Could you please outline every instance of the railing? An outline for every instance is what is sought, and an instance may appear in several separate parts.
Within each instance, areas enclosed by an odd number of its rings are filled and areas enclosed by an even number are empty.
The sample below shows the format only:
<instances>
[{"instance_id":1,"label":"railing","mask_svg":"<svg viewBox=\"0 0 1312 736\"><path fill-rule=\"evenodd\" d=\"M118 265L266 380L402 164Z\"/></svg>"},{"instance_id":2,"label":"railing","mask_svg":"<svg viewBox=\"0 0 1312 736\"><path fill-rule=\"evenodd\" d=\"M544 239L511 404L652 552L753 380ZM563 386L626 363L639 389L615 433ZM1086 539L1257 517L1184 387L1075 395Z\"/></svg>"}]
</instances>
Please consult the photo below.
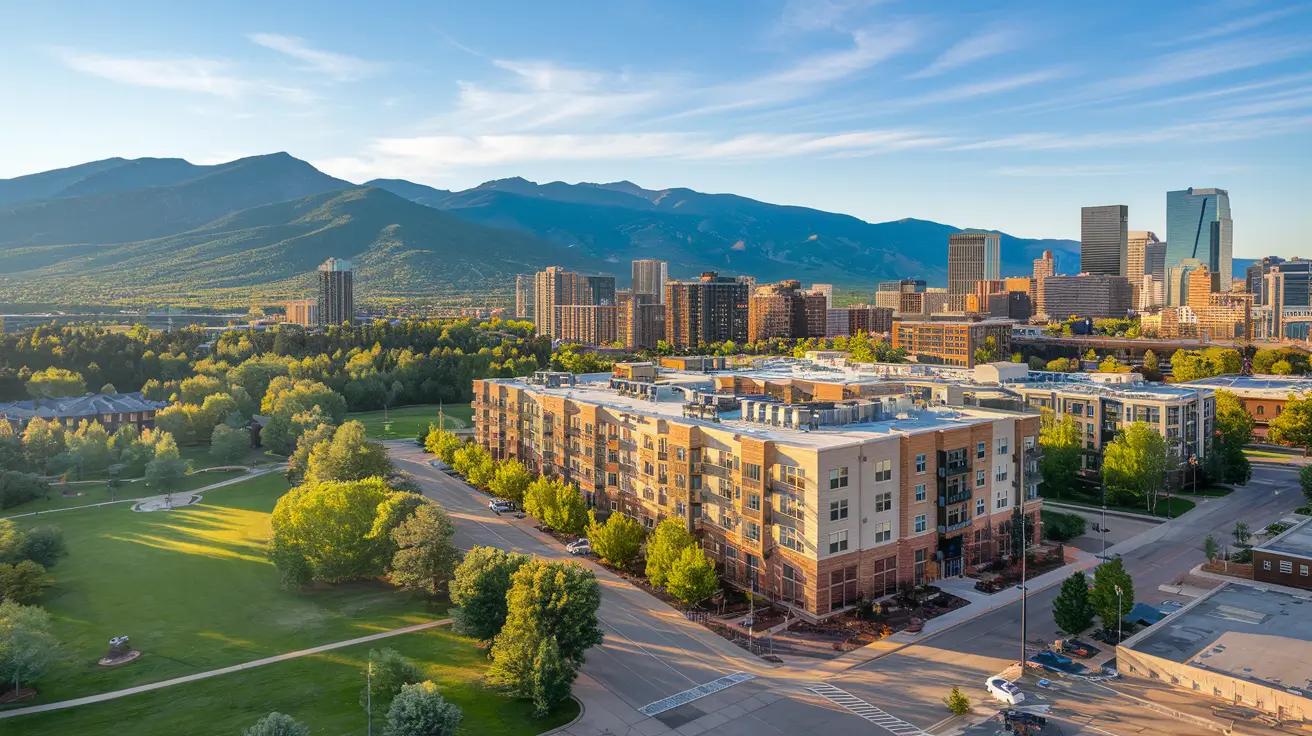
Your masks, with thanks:
<instances>
[{"instance_id":1,"label":"railing","mask_svg":"<svg viewBox=\"0 0 1312 736\"><path fill-rule=\"evenodd\" d=\"M971 526L973 521L972 519L967 519L954 524L944 525L938 525L938 533L941 535L948 534L961 529Z\"/></svg>"},{"instance_id":2,"label":"railing","mask_svg":"<svg viewBox=\"0 0 1312 736\"><path fill-rule=\"evenodd\" d=\"M940 472L940 477L969 473L971 469L971 464L969 460L964 461L950 462L945 464L939 468Z\"/></svg>"},{"instance_id":3,"label":"railing","mask_svg":"<svg viewBox=\"0 0 1312 736\"><path fill-rule=\"evenodd\" d=\"M696 463L695 472L711 475L725 479L730 479L732 472L732 468L709 462Z\"/></svg>"},{"instance_id":4,"label":"railing","mask_svg":"<svg viewBox=\"0 0 1312 736\"><path fill-rule=\"evenodd\" d=\"M795 507L789 511L782 508L774 507L774 514L791 519L799 523L804 523L805 513L802 509Z\"/></svg>"},{"instance_id":5,"label":"railing","mask_svg":"<svg viewBox=\"0 0 1312 736\"><path fill-rule=\"evenodd\" d=\"M943 493L939 494L940 506L951 505L968 501L972 498L973 492L969 489L965 489L953 494Z\"/></svg>"}]
</instances>

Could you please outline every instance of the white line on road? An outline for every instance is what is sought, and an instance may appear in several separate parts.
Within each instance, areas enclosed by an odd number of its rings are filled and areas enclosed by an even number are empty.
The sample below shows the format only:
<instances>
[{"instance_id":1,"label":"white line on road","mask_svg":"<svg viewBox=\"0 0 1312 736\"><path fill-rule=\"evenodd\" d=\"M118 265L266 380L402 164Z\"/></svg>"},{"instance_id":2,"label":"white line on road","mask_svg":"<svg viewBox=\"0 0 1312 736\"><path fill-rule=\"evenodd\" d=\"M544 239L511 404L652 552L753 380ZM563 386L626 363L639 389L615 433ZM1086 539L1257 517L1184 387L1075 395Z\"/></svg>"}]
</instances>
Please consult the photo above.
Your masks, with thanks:
<instances>
[{"instance_id":1,"label":"white line on road","mask_svg":"<svg viewBox=\"0 0 1312 736\"><path fill-rule=\"evenodd\" d=\"M743 672L736 672L651 703L638 709L641 713L650 717L723 690L738 684L755 678L755 675Z\"/></svg>"},{"instance_id":2,"label":"white line on road","mask_svg":"<svg viewBox=\"0 0 1312 736\"><path fill-rule=\"evenodd\" d=\"M809 691L888 731L896 736L931 736L927 732L872 705L841 689L825 683L813 683L805 686Z\"/></svg>"}]
</instances>

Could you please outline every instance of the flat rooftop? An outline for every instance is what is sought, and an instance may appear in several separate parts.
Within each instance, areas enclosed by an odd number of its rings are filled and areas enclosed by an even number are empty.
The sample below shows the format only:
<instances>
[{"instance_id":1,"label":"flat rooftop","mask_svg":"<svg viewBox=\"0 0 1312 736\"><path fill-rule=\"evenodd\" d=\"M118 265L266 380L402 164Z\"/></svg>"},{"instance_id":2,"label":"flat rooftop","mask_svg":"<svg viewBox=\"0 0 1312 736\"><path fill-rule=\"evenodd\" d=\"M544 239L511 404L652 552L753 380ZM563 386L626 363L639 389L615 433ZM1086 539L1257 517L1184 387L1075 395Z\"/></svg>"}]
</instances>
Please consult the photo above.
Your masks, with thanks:
<instances>
[{"instance_id":1,"label":"flat rooftop","mask_svg":"<svg viewBox=\"0 0 1312 736\"><path fill-rule=\"evenodd\" d=\"M1305 521L1298 524L1258 547L1263 550L1275 553L1312 558L1312 524Z\"/></svg>"},{"instance_id":2,"label":"flat rooftop","mask_svg":"<svg viewBox=\"0 0 1312 736\"><path fill-rule=\"evenodd\" d=\"M1312 593L1301 595L1263 587L1230 583L1196 602L1172 614L1140 635L1127 640L1126 646L1134 651L1282 689L1297 689L1299 695L1312 698Z\"/></svg>"},{"instance_id":3,"label":"flat rooftop","mask_svg":"<svg viewBox=\"0 0 1312 736\"><path fill-rule=\"evenodd\" d=\"M1226 375L1200 379L1179 385L1186 386L1197 386L1215 389L1223 389L1243 397L1260 398L1285 399L1288 395L1312 392L1312 377L1279 376L1271 375L1239 376Z\"/></svg>"},{"instance_id":4,"label":"flat rooftop","mask_svg":"<svg viewBox=\"0 0 1312 736\"><path fill-rule=\"evenodd\" d=\"M1024 417L1029 413L971 407L934 407L905 413L906 417L873 422L828 426L807 430L766 425L742 420L740 411L720 412L720 422L683 416L684 400L653 401L643 397L622 395L609 387L610 373L578 375L574 386L549 387L519 378L486 379L491 383L514 387L541 395L553 396L605 407L617 411L671 420L679 423L726 431L812 449L825 449L865 443L884 437L901 436L959 428L1006 418ZM672 385L680 385L678 372L662 373L660 384L666 385L666 378L673 378Z\"/></svg>"}]
</instances>

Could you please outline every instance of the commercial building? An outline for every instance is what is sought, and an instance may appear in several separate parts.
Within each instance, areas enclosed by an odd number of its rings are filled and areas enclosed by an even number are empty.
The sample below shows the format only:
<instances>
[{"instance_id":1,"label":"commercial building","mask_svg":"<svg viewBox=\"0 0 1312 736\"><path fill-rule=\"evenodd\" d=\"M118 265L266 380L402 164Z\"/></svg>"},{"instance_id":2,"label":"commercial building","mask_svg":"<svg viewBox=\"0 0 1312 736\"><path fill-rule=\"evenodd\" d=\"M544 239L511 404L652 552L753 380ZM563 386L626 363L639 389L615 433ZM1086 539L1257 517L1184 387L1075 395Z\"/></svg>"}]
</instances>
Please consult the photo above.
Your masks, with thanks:
<instances>
[{"instance_id":1,"label":"commercial building","mask_svg":"<svg viewBox=\"0 0 1312 736\"><path fill-rule=\"evenodd\" d=\"M1271 265L1264 277L1263 305L1281 308L1312 306L1312 261L1296 257L1286 262Z\"/></svg>"},{"instance_id":2,"label":"commercial building","mask_svg":"<svg viewBox=\"0 0 1312 736\"><path fill-rule=\"evenodd\" d=\"M592 346L607 346L619 341L618 322L618 307L611 305L562 305L555 308L554 324L557 334L552 336L564 342Z\"/></svg>"},{"instance_id":3,"label":"commercial building","mask_svg":"<svg viewBox=\"0 0 1312 736\"><path fill-rule=\"evenodd\" d=\"M833 303L833 292L834 288L832 284L818 284L812 284L810 291L813 293L822 295L824 299L825 308L831 307Z\"/></svg>"},{"instance_id":4,"label":"commercial building","mask_svg":"<svg viewBox=\"0 0 1312 736\"><path fill-rule=\"evenodd\" d=\"M584 283L585 291L583 296L582 303L595 306L616 306L616 279L612 276L593 275L584 277Z\"/></svg>"},{"instance_id":5,"label":"commercial building","mask_svg":"<svg viewBox=\"0 0 1312 736\"><path fill-rule=\"evenodd\" d=\"M1229 582L1191 602L1150 627L1130 637L1116 648L1117 669L1123 676L1151 681L1155 685L1168 685L1196 695L1214 698L1218 707L1235 706L1268 714L1285 723L1300 724L1312 716L1312 620L1304 612L1312 602L1312 596L1294 589ZM1300 572L1308 561L1295 557L1286 560L1292 571L1285 576L1305 581Z\"/></svg>"},{"instance_id":6,"label":"commercial building","mask_svg":"<svg viewBox=\"0 0 1312 736\"><path fill-rule=\"evenodd\" d=\"M798 281L784 281L776 284L758 286L749 298L748 315L748 340L752 342L777 338L825 337L827 322L826 299L822 292L803 292Z\"/></svg>"},{"instance_id":7,"label":"commercial building","mask_svg":"<svg viewBox=\"0 0 1312 736\"><path fill-rule=\"evenodd\" d=\"M886 307L856 306L847 308L833 308L829 309L825 336L830 337L853 335L860 333L873 334L889 334L892 329L894 310Z\"/></svg>"},{"instance_id":8,"label":"commercial building","mask_svg":"<svg viewBox=\"0 0 1312 736\"><path fill-rule=\"evenodd\" d=\"M1305 519L1276 536L1252 549L1253 581L1307 590L1312 590L1312 525ZM1307 685L1312 690L1312 680Z\"/></svg>"},{"instance_id":9,"label":"commercial building","mask_svg":"<svg viewBox=\"0 0 1312 736\"><path fill-rule=\"evenodd\" d=\"M112 435L121 426L130 425L139 430L154 428L156 411L168 406L168 402L153 401L145 398L141 392L101 394L0 403L0 420L8 421L20 433L34 417L59 424L68 430L73 430L81 421L98 422Z\"/></svg>"},{"instance_id":10,"label":"commercial building","mask_svg":"<svg viewBox=\"0 0 1312 736\"><path fill-rule=\"evenodd\" d=\"M975 282L983 280L996 280L1001 278L1000 249L1000 235L993 233L963 233L949 234L948 282L949 308L955 311L965 310L966 295L975 293Z\"/></svg>"},{"instance_id":11,"label":"commercial building","mask_svg":"<svg viewBox=\"0 0 1312 736\"><path fill-rule=\"evenodd\" d=\"M927 582L1009 554L1017 519L1023 514L1037 522L1041 502L1037 497L1038 414L985 409L929 407L920 397L889 386L793 385L788 381L770 386L750 376L662 372L653 380L647 364L631 372L620 364L613 375L536 374L532 379L491 379L474 381L475 440L497 458L515 457L536 472L551 472L576 485L591 505L630 517L649 529L665 519L680 519L696 534L723 577L812 619L894 593L899 584ZM813 389L839 398L820 400L806 398Z\"/></svg>"},{"instance_id":12,"label":"commercial building","mask_svg":"<svg viewBox=\"0 0 1312 736\"><path fill-rule=\"evenodd\" d=\"M927 284L925 280L921 279L902 279L894 281L883 281L878 283L877 287L877 291L882 292L922 292L926 291Z\"/></svg>"},{"instance_id":13,"label":"commercial building","mask_svg":"<svg viewBox=\"0 0 1312 736\"><path fill-rule=\"evenodd\" d=\"M1037 285L1040 315L1059 320L1071 316L1097 318L1124 318L1132 307L1130 284L1128 278L1098 274L1082 274L1075 276L1049 276L1040 280Z\"/></svg>"},{"instance_id":14,"label":"commercial building","mask_svg":"<svg viewBox=\"0 0 1312 736\"><path fill-rule=\"evenodd\" d=\"M318 284L317 305L320 325L327 326L353 322L355 317L353 294L353 276L352 263L348 260L331 258L318 267Z\"/></svg>"},{"instance_id":15,"label":"commercial building","mask_svg":"<svg viewBox=\"0 0 1312 736\"><path fill-rule=\"evenodd\" d=\"M539 334L556 338L560 336L557 320L558 307L568 305L580 304L586 288L579 274L565 270L558 266L549 266L544 270L535 274L534 303L534 320Z\"/></svg>"},{"instance_id":16,"label":"commercial building","mask_svg":"<svg viewBox=\"0 0 1312 736\"><path fill-rule=\"evenodd\" d=\"M1195 260L1208 266L1211 272L1218 274L1219 282L1228 289L1232 275L1233 224L1227 190L1214 188L1190 189L1167 192L1167 245L1166 268L1178 267L1188 260Z\"/></svg>"},{"instance_id":17,"label":"commercial building","mask_svg":"<svg viewBox=\"0 0 1312 736\"><path fill-rule=\"evenodd\" d=\"M1277 256L1267 256L1247 268L1245 275L1246 290L1255 296L1255 306L1261 306L1267 304L1264 290L1266 274L1270 271L1272 267L1283 263L1284 259Z\"/></svg>"},{"instance_id":18,"label":"commercial building","mask_svg":"<svg viewBox=\"0 0 1312 736\"><path fill-rule=\"evenodd\" d=\"M1034 260L1033 265L1033 277L1036 281L1049 276L1055 275L1055 260L1052 251L1046 249L1040 258Z\"/></svg>"},{"instance_id":19,"label":"commercial building","mask_svg":"<svg viewBox=\"0 0 1312 736\"><path fill-rule=\"evenodd\" d=\"M1006 291L999 293L992 294L987 297L986 312L989 317L1003 318L1023 323L1029 321L1033 314L1031 299L1028 291Z\"/></svg>"},{"instance_id":20,"label":"commercial building","mask_svg":"<svg viewBox=\"0 0 1312 736\"><path fill-rule=\"evenodd\" d=\"M665 305L656 303L654 296L621 291L617 293L619 339L628 350L655 349L658 343L665 338L664 322L665 318Z\"/></svg>"},{"instance_id":21,"label":"commercial building","mask_svg":"<svg viewBox=\"0 0 1312 736\"><path fill-rule=\"evenodd\" d=\"M876 293L877 300L876 307L887 307L891 305L878 301L882 294L890 294L897 297L895 315L910 318L928 319L931 315L947 312L949 295L942 291L928 291L922 292L906 292L896 293L888 292Z\"/></svg>"},{"instance_id":22,"label":"commercial building","mask_svg":"<svg viewBox=\"0 0 1312 736\"><path fill-rule=\"evenodd\" d=\"M295 324L305 327L318 327L320 323L318 301L313 299L291 300L286 305L286 321L291 324Z\"/></svg>"},{"instance_id":23,"label":"commercial building","mask_svg":"<svg viewBox=\"0 0 1312 736\"><path fill-rule=\"evenodd\" d=\"M1128 207L1124 205L1084 206L1081 211L1081 269L1083 273L1125 277L1129 275L1128 264Z\"/></svg>"},{"instance_id":24,"label":"commercial building","mask_svg":"<svg viewBox=\"0 0 1312 736\"><path fill-rule=\"evenodd\" d=\"M516 297L515 316L520 319L534 319L534 283L535 277L531 275L517 275L515 293Z\"/></svg>"},{"instance_id":25,"label":"commercial building","mask_svg":"<svg viewBox=\"0 0 1312 736\"><path fill-rule=\"evenodd\" d=\"M892 334L892 343L894 348L903 348L920 362L952 366L974 367L976 350L985 346L988 338L993 337L999 359L1010 357L1013 321L1009 320L998 320L990 319L979 321L932 321L894 320Z\"/></svg>"},{"instance_id":26,"label":"commercial building","mask_svg":"<svg viewBox=\"0 0 1312 736\"><path fill-rule=\"evenodd\" d=\"M1254 439L1263 440L1268 436L1270 422L1282 413L1285 405L1291 396L1298 398L1312 397L1312 377L1278 376L1265 375L1251 376L1223 375L1177 384L1183 387L1193 387L1227 391L1237 396L1254 421Z\"/></svg>"},{"instance_id":27,"label":"commercial building","mask_svg":"<svg viewBox=\"0 0 1312 736\"><path fill-rule=\"evenodd\" d=\"M1210 296L1217 291L1215 280L1216 275L1209 270L1206 264L1201 264L1187 273L1187 294L1185 300L1185 305L1195 308L1205 306L1211 303Z\"/></svg>"},{"instance_id":28,"label":"commercial building","mask_svg":"<svg viewBox=\"0 0 1312 736\"><path fill-rule=\"evenodd\" d=\"M1151 282L1145 281L1144 276L1150 277L1159 285L1165 283L1165 244L1159 241L1156 234L1150 231L1127 231L1127 276L1131 282L1133 307L1140 312L1161 306L1160 301L1154 301L1155 289Z\"/></svg>"},{"instance_id":29,"label":"commercial building","mask_svg":"<svg viewBox=\"0 0 1312 736\"><path fill-rule=\"evenodd\" d=\"M729 340L741 343L748 338L748 284L735 278L719 276L716 272L704 272L698 281L671 281L666 284L665 322L666 340L677 350Z\"/></svg>"},{"instance_id":30,"label":"commercial building","mask_svg":"<svg viewBox=\"0 0 1312 736\"><path fill-rule=\"evenodd\" d=\"M662 260L648 259L641 259L632 261L632 285L631 290L633 294L645 294L653 297L653 303L665 304L665 285L668 280L668 263Z\"/></svg>"}]
</instances>

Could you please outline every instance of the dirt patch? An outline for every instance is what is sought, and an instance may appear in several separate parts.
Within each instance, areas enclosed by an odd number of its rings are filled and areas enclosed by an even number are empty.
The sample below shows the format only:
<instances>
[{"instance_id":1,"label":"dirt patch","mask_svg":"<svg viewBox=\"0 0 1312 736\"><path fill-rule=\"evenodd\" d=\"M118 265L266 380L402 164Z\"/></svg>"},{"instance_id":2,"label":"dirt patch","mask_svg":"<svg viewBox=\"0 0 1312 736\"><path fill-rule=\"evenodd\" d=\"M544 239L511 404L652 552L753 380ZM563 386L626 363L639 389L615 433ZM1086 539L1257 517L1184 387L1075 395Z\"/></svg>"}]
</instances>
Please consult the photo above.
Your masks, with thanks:
<instances>
[{"instance_id":1,"label":"dirt patch","mask_svg":"<svg viewBox=\"0 0 1312 736\"><path fill-rule=\"evenodd\" d=\"M5 704L19 702L35 697L38 692L33 688L27 688L22 688L16 691L12 690L8 690L0 695L0 704Z\"/></svg>"},{"instance_id":2,"label":"dirt patch","mask_svg":"<svg viewBox=\"0 0 1312 736\"><path fill-rule=\"evenodd\" d=\"M100 658L98 665L104 667L119 667L130 663L141 657L142 653L136 649L117 656Z\"/></svg>"}]
</instances>

